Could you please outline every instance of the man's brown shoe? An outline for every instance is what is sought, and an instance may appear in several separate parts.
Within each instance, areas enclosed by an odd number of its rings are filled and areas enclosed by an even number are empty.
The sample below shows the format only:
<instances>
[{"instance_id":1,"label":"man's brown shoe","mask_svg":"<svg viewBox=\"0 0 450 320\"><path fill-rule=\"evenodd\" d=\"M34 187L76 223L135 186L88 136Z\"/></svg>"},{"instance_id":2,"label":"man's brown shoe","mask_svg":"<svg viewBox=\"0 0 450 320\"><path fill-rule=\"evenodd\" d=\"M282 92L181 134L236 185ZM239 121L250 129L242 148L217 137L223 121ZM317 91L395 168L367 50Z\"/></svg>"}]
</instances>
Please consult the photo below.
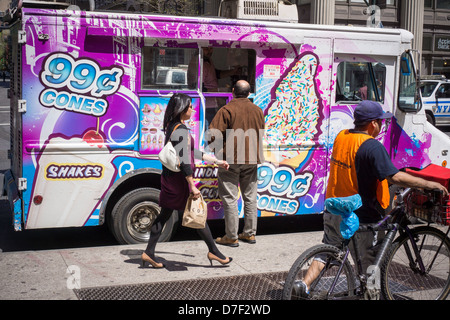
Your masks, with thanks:
<instances>
[{"instance_id":1,"label":"man's brown shoe","mask_svg":"<svg viewBox=\"0 0 450 320\"><path fill-rule=\"evenodd\" d=\"M256 242L256 240L255 235L253 235L249 236L243 233L242 233L238 235L238 239L251 244L255 244Z\"/></svg>"},{"instance_id":2,"label":"man's brown shoe","mask_svg":"<svg viewBox=\"0 0 450 320\"><path fill-rule=\"evenodd\" d=\"M223 245L229 246L232 247L238 247L239 245L238 239L235 239L235 240L228 238L225 234L223 237L219 237L216 239L216 243Z\"/></svg>"}]
</instances>

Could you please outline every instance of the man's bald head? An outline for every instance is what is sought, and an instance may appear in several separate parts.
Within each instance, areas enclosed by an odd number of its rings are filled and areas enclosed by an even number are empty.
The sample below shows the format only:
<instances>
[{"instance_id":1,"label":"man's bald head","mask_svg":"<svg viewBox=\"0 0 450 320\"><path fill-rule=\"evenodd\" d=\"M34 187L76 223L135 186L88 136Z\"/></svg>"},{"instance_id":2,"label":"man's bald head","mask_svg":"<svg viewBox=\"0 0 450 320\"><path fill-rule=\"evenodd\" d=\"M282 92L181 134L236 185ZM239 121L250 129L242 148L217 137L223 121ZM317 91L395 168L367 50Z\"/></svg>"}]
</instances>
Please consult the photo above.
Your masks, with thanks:
<instances>
[{"instance_id":1,"label":"man's bald head","mask_svg":"<svg viewBox=\"0 0 450 320\"><path fill-rule=\"evenodd\" d=\"M250 85L247 81L243 80L238 80L234 86L233 91L235 97L238 98L245 98L249 96L250 92Z\"/></svg>"}]
</instances>

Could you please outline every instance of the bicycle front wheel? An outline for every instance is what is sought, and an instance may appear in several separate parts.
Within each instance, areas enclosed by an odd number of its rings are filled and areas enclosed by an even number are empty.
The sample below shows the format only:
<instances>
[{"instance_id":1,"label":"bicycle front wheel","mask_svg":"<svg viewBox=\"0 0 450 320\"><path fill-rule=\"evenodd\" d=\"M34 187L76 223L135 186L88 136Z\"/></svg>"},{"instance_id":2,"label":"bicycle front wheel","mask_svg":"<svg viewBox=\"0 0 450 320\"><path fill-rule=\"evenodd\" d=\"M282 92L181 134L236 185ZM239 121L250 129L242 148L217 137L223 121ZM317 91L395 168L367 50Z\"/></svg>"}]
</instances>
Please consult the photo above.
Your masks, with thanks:
<instances>
[{"instance_id":1,"label":"bicycle front wheel","mask_svg":"<svg viewBox=\"0 0 450 320\"><path fill-rule=\"evenodd\" d=\"M445 300L449 292L450 282L450 241L442 231L432 227L425 226L412 229L412 236L419 252L420 257L414 252L413 245L408 234L404 234L395 241L389 254L386 259L382 269L382 291L386 299L395 300Z\"/></svg>"},{"instance_id":2,"label":"bicycle front wheel","mask_svg":"<svg viewBox=\"0 0 450 320\"><path fill-rule=\"evenodd\" d=\"M323 300L346 299L354 295L355 281L355 277L353 269L348 259L343 262L344 253L336 247L329 245L322 244L313 247L305 251L294 263L289 271L284 285L283 296L283 300ZM299 288L300 282L309 276L309 279L314 280L310 286L308 294ZM337 270L342 269L340 273Z\"/></svg>"}]
</instances>

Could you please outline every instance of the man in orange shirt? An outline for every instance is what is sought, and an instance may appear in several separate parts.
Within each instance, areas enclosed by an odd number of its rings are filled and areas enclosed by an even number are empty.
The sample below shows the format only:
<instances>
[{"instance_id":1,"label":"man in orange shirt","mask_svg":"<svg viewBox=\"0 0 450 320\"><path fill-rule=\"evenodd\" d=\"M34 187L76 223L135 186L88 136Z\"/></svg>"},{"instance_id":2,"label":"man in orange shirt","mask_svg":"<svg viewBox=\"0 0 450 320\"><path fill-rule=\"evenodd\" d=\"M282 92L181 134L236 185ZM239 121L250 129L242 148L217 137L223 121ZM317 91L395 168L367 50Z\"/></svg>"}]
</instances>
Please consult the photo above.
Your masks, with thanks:
<instances>
[{"instance_id":1,"label":"man in orange shirt","mask_svg":"<svg viewBox=\"0 0 450 320\"><path fill-rule=\"evenodd\" d=\"M398 186L441 190L446 197L448 190L439 183L418 178L398 170L392 163L386 149L378 140L374 139L380 133L384 119L389 119L393 116L390 112L385 113L378 102L365 100L359 103L354 112L354 119L355 129L341 131L337 136L334 142L326 198L351 196L357 193L362 197L362 207L355 211L361 224L377 222L384 216L384 211L390 203L388 182ZM379 233L365 232L354 235L361 250L362 268L366 270L374 262L378 247L382 240L384 235ZM343 240L340 231L341 217L324 211L324 232L323 243L340 246ZM310 285L318 275L324 266L320 259L316 259L309 268L307 274L303 280L296 283L293 290L297 296L307 297Z\"/></svg>"}]
</instances>

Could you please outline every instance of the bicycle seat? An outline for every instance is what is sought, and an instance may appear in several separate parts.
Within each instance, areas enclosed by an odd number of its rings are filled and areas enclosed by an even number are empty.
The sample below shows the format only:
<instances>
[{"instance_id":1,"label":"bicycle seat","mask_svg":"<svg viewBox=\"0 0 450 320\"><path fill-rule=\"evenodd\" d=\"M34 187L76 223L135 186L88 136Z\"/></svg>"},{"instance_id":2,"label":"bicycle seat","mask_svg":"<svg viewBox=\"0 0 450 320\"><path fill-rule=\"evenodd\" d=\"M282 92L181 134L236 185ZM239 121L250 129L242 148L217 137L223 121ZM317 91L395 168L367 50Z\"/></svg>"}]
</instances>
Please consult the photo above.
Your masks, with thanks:
<instances>
[{"instance_id":1,"label":"bicycle seat","mask_svg":"<svg viewBox=\"0 0 450 320\"><path fill-rule=\"evenodd\" d=\"M344 239L350 239L353 235L359 228L359 220L357 216L353 211L357 210L358 208L362 206L362 201L360 196L357 194L352 196L346 197L339 197L326 199L325 204L327 210L333 214L339 215L343 218L340 224L340 230L341 234Z\"/></svg>"},{"instance_id":2,"label":"bicycle seat","mask_svg":"<svg viewBox=\"0 0 450 320\"><path fill-rule=\"evenodd\" d=\"M362 206L362 202L361 198L359 194L355 194L355 195L347 197L340 197L330 198L326 199L325 203L326 209L330 212L334 214L341 215L343 218L350 215L353 212Z\"/></svg>"}]
</instances>

